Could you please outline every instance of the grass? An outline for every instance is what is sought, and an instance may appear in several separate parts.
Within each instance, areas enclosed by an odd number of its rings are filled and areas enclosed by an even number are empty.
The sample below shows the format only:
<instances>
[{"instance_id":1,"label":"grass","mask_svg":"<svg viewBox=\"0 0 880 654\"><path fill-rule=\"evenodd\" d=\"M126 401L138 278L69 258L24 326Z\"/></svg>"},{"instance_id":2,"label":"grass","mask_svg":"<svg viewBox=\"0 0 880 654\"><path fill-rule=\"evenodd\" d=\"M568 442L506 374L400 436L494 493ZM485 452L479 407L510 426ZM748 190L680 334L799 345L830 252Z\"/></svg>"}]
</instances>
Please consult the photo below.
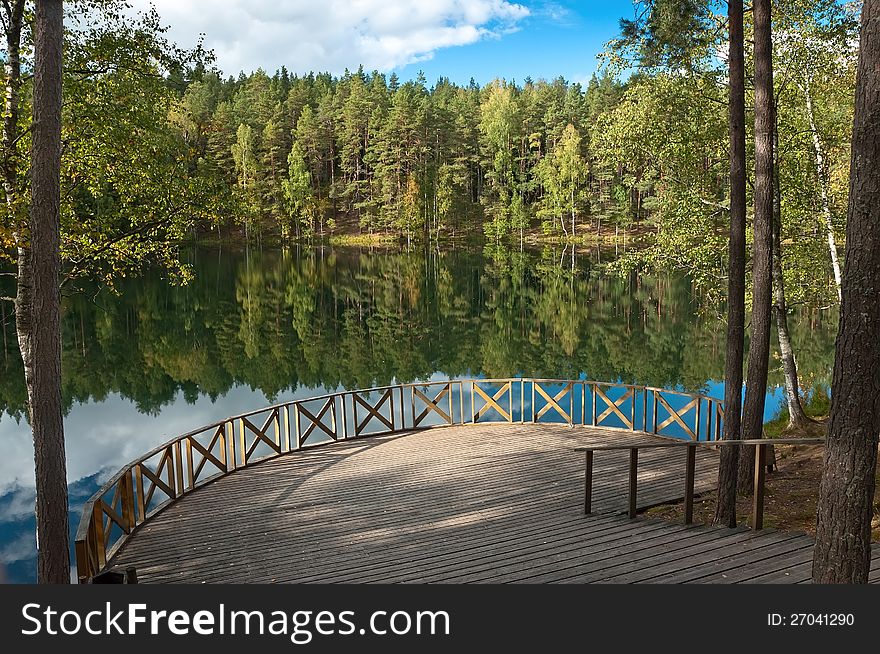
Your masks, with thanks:
<instances>
[{"instance_id":1,"label":"grass","mask_svg":"<svg viewBox=\"0 0 880 654\"><path fill-rule=\"evenodd\" d=\"M368 234L370 233L356 234L333 234L328 237L329 244L336 246L358 246L362 247L386 245L392 245L399 242L399 237L393 234L379 233Z\"/></svg>"}]
</instances>

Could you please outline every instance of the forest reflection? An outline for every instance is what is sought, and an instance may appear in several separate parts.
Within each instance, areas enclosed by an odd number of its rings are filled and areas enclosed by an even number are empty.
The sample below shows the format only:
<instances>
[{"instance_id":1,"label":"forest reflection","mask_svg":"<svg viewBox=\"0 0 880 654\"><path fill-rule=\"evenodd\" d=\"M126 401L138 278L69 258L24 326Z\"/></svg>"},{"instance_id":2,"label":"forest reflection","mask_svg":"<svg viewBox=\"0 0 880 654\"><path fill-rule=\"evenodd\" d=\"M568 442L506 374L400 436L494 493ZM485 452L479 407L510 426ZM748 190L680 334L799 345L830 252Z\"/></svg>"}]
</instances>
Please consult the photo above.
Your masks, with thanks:
<instances>
[{"instance_id":1,"label":"forest reflection","mask_svg":"<svg viewBox=\"0 0 880 654\"><path fill-rule=\"evenodd\" d=\"M172 286L159 272L121 282L115 292L88 287L66 298L63 321L65 406L102 399L114 392L132 400L141 412L155 414L182 394L189 403L204 395L216 400L234 386L245 385L272 398L284 391L302 388L354 388L440 376L483 375L490 377L529 376L594 379L698 390L723 377L724 347L723 307L694 294L688 278L676 274L615 276L604 272L595 252L574 257L557 250L423 250L396 252L325 248L253 251L199 248L185 254L196 276L186 287ZM790 322L804 388L829 382L837 311L801 307ZM23 415L25 393L12 323L4 321L0 407L14 417ZM780 370L771 369L771 384L781 384Z\"/></svg>"}]
</instances>

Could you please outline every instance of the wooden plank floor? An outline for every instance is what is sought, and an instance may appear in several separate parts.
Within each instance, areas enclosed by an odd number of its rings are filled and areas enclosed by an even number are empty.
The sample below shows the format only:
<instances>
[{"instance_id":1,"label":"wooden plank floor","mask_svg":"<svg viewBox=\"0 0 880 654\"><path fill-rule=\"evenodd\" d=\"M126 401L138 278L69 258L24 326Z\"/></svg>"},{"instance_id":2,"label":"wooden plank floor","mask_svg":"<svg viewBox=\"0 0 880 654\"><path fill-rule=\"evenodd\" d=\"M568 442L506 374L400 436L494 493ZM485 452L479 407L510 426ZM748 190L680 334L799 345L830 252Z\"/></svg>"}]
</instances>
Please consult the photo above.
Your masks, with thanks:
<instances>
[{"instance_id":1,"label":"wooden plank floor","mask_svg":"<svg viewBox=\"0 0 880 654\"><path fill-rule=\"evenodd\" d=\"M113 564L137 567L140 582L346 582L525 583L642 582L795 582L809 580L812 540L805 535L689 526L620 515L627 507L627 452L598 452L594 464L594 515L583 516L583 457L572 448L589 444L624 444L649 441L652 435L589 427L503 424L445 428L344 442L267 461L215 481L176 502L145 525L116 555ZM682 497L685 450L667 448L639 453L639 507L645 507ZM698 450L696 492L713 488L717 466L716 452Z\"/></svg>"}]
</instances>

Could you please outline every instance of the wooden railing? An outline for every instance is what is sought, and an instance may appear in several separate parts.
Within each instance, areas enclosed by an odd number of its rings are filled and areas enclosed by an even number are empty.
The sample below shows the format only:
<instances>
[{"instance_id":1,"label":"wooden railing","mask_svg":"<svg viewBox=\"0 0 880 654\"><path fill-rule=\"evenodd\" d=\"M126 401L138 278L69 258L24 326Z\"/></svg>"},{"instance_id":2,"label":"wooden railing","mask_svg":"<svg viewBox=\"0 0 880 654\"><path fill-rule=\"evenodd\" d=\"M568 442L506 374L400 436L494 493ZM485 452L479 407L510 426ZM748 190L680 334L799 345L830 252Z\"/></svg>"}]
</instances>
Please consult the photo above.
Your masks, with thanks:
<instances>
[{"instance_id":1,"label":"wooden railing","mask_svg":"<svg viewBox=\"0 0 880 654\"><path fill-rule=\"evenodd\" d=\"M637 516L638 468L639 451L659 448L682 447L687 448L685 460L684 501L684 523L690 525L693 521L693 509L697 447L738 446L755 446L755 459L752 495L752 511L750 524L753 530L763 529L763 523L767 448L776 445L806 445L811 446L824 445L824 438L780 438L776 439L728 440L710 442L686 441L653 442L637 444L584 447L575 448L575 451L585 452L584 514L592 513L592 496L594 453L602 451L620 451L625 450L629 452L628 497L628 512L630 519Z\"/></svg>"},{"instance_id":2,"label":"wooden railing","mask_svg":"<svg viewBox=\"0 0 880 654\"><path fill-rule=\"evenodd\" d=\"M222 476L261 461L295 451L338 441L442 426L492 423L558 422L571 425L586 425L645 432L695 441L717 441L721 434L724 408L720 399L659 388L581 380L511 378L455 380L405 384L339 392L283 403L222 420L174 438L123 467L85 504L75 539L75 554L79 580L84 582L105 570L111 557L142 524L182 496Z\"/></svg>"}]
</instances>

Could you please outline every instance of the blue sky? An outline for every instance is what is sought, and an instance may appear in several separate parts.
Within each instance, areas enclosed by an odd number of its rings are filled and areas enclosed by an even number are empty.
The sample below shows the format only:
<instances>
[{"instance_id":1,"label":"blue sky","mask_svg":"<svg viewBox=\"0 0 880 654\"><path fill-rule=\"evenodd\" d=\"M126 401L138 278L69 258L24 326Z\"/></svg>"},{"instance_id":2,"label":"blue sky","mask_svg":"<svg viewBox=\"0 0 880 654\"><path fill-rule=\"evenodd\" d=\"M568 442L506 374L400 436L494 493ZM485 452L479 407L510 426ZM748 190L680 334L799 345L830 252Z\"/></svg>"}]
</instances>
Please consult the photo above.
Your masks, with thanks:
<instances>
[{"instance_id":1,"label":"blue sky","mask_svg":"<svg viewBox=\"0 0 880 654\"><path fill-rule=\"evenodd\" d=\"M237 75L240 70L250 71L260 67L271 73L283 64L294 73L328 70L337 74L362 64L369 70L394 71L403 79L413 78L422 69L431 83L441 74L463 84L472 77L481 84L498 77L521 81L527 77L549 79L561 75L572 81L587 81L598 66L596 57L607 41L617 35L619 18L634 16L632 0L404 0L162 0L132 0L137 11L155 5L164 23L171 25L170 36L182 46L192 47L202 32L206 46L216 51L218 66L227 74Z\"/></svg>"},{"instance_id":2,"label":"blue sky","mask_svg":"<svg viewBox=\"0 0 880 654\"><path fill-rule=\"evenodd\" d=\"M617 35L620 18L633 16L632 0L610 0L603 2L585 0L580 2L561 2L556 4L564 13L552 13L542 9L546 3L523 3L534 13L521 23L517 31L484 39L474 44L447 48L436 52L431 60L399 67L396 71L403 77L412 77L422 68L430 82L440 75L446 75L459 83L466 83L472 76L481 84L498 77L521 81L527 77L551 79L560 75L571 81L587 81L598 67L597 56L603 49L606 42Z\"/></svg>"}]
</instances>

